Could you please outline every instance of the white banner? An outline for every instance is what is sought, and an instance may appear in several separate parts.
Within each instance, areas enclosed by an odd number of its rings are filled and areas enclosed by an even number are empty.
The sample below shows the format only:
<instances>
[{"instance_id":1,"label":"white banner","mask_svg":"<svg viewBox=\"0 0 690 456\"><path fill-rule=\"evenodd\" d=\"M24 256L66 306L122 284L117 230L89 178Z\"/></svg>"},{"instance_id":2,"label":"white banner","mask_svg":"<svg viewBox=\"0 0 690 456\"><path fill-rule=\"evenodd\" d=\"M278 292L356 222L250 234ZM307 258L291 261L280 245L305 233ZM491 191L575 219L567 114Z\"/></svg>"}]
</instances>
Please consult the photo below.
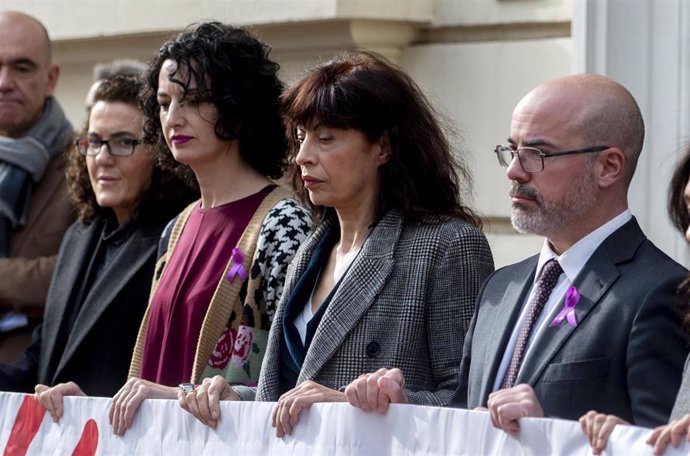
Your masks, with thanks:
<instances>
[{"instance_id":1,"label":"white banner","mask_svg":"<svg viewBox=\"0 0 690 456\"><path fill-rule=\"evenodd\" d=\"M454 409L401 405L393 406L387 415L367 414L346 404L316 404L303 413L292 435L279 440L269 422L273 403L223 403L221 419L216 429L210 429L179 408L176 401L150 400L144 401L131 429L122 437L114 436L108 423L109 398L66 398L64 416L56 425L31 396L0 392L0 450L3 456L87 456L134 455L157 456L186 455L195 456L336 455L340 456L381 455L591 455L590 449L576 422L550 419L522 419L519 435L513 436L492 427L487 413ZM652 455L651 447L644 443L650 431L644 428L628 426L617 426L604 455ZM678 449L668 448L666 456L687 455L690 451L690 444L685 443Z\"/></svg>"}]
</instances>

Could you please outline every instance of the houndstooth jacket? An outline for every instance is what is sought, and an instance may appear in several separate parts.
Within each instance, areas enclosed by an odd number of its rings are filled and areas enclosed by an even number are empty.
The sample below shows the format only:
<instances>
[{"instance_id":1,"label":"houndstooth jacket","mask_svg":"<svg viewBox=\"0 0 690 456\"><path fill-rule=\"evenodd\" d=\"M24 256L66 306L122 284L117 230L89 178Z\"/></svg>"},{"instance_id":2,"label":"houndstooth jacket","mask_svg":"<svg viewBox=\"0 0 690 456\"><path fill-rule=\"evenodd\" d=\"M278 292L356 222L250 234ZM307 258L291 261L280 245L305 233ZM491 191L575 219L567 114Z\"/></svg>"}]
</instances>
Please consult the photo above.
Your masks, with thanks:
<instances>
[{"instance_id":1,"label":"houndstooth jacket","mask_svg":"<svg viewBox=\"0 0 690 456\"><path fill-rule=\"evenodd\" d=\"M486 238L480 230L461 220L427 217L420 222L406 223L398 211L390 211L375 227L332 299L315 333L305 358L297 383L311 380L333 389L341 389L363 373L372 372L382 367L402 369L405 374L408 397L413 404L447 405L456 386L464 338L482 282L493 270L493 260ZM333 217L321 224L300 248L288 270L285 286L270 332L268 345L257 388L235 387L242 400L276 401L279 397L280 370L280 346L283 336L281 323L287 301L298 279L308 265L313 250L330 225L336 222Z\"/></svg>"}]
</instances>

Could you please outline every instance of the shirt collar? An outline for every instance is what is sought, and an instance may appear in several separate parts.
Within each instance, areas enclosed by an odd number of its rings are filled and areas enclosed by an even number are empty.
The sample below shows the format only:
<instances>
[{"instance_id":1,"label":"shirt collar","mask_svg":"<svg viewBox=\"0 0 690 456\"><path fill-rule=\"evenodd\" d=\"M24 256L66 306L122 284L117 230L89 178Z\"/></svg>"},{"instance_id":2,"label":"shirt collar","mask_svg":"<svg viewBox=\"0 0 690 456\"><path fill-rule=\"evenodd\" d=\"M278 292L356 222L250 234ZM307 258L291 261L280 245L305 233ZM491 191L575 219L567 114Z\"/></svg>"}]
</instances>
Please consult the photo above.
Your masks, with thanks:
<instances>
[{"instance_id":1,"label":"shirt collar","mask_svg":"<svg viewBox=\"0 0 690 456\"><path fill-rule=\"evenodd\" d=\"M627 209L584 237L559 256L552 250L550 244L547 239L544 239L537 266L537 273L535 274L534 283L538 280L541 271L545 263L553 258L557 259L563 270L570 282L573 282L579 273L596 249L600 246L602 242L631 219L633 214Z\"/></svg>"}]
</instances>

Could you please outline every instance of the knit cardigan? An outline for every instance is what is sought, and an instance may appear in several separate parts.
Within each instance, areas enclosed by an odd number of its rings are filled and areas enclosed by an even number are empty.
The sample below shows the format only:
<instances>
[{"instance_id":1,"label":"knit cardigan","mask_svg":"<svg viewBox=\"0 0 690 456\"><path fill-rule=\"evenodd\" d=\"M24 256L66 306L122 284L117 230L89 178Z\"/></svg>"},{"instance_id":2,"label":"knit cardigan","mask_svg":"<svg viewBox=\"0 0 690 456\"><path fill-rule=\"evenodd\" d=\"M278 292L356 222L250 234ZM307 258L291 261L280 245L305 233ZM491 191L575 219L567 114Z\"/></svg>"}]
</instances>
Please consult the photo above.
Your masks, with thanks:
<instances>
[{"instance_id":1,"label":"knit cardigan","mask_svg":"<svg viewBox=\"0 0 690 456\"><path fill-rule=\"evenodd\" d=\"M264 199L250 220L236 247L243 255L232 255L219 281L204 318L197 344L190 383L199 383L204 378L220 374L230 383L252 385L256 384L267 342L268 334L277 303L282 291L286 269L297 249L305 239L311 224L310 214L292 198L284 187L276 187ZM172 225L166 252L158 259L149 297L149 304L140 327L129 372L129 377L139 377L141 372L145 341L148 328L152 300L170 257L192 211L200 203L196 201L188 206L177 218ZM233 280L228 280L228 274L233 267L248 271L246 280L241 279L241 274L231 274Z\"/></svg>"}]
</instances>

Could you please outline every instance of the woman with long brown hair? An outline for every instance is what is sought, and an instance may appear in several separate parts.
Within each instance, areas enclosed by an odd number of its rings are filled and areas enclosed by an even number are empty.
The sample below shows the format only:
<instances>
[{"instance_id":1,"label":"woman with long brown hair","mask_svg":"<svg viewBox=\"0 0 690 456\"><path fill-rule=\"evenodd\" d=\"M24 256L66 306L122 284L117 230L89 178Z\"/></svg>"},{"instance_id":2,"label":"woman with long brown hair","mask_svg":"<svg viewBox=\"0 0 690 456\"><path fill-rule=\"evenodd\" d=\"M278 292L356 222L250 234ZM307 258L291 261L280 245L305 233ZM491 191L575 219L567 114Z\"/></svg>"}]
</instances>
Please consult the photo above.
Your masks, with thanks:
<instances>
[{"instance_id":1,"label":"woman with long brown hair","mask_svg":"<svg viewBox=\"0 0 690 456\"><path fill-rule=\"evenodd\" d=\"M436 114L414 81L395 65L370 51L349 52L312 70L282 95L282 106L295 164L293 183L305 203L311 205L319 224L295 256L271 331L266 357L257 388L231 386L220 377L205 380L196 391L179 394L180 405L204 422L215 427L219 414L218 400L245 400L278 401L272 417L279 437L290 432L301 410L316 402L345 401L342 389L361 374L382 367L400 367L411 373L406 386L412 403L447 405L456 386L463 341L483 279L493 270L492 256L476 215L460 197L469 184L469 172L456 159Z\"/></svg>"}]
</instances>

